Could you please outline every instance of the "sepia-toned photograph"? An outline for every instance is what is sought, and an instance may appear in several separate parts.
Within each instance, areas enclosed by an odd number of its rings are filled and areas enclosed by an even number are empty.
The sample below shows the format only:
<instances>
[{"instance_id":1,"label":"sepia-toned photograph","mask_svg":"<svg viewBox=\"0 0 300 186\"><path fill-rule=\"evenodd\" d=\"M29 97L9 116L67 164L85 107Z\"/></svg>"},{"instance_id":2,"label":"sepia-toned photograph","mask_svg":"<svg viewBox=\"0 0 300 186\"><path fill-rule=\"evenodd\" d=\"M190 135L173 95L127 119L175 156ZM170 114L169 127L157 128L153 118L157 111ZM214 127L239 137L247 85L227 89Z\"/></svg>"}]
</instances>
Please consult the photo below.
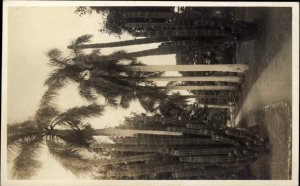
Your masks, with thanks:
<instances>
[{"instance_id":1,"label":"sepia-toned photograph","mask_svg":"<svg viewBox=\"0 0 300 186\"><path fill-rule=\"evenodd\" d=\"M62 186L72 182L87 186L91 180L99 185L103 181L124 181L122 185L131 185L127 181L173 180L167 184L180 185L198 185L203 182L213 185L213 181L223 181L230 185L239 181L240 185L252 185L262 181L281 180L271 185L296 185L298 177L299 113L295 110L299 105L299 47L299 3L252 3L250 7L245 3L212 3L132 2L68 2L63 3L53 2L9 2L4 2L2 82L1 151L1 185L21 185L27 181L44 181L37 185L51 185L57 180Z\"/></svg>"}]
</instances>

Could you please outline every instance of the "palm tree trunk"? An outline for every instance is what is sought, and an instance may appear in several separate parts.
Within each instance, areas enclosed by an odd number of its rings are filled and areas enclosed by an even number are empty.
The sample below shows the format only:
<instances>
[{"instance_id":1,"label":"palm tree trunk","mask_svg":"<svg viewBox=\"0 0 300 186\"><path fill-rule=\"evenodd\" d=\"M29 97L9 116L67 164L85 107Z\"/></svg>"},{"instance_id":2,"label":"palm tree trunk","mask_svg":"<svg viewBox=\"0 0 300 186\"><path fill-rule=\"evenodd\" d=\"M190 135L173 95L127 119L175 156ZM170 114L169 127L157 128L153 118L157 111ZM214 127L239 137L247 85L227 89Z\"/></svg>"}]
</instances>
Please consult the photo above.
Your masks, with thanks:
<instances>
[{"instance_id":1,"label":"palm tree trunk","mask_svg":"<svg viewBox=\"0 0 300 186\"><path fill-rule=\"evenodd\" d=\"M209 108L218 108L223 109L224 108L228 109L235 108L235 106L231 105L222 105L208 104L199 104L200 107L204 107L207 106Z\"/></svg>"},{"instance_id":2,"label":"palm tree trunk","mask_svg":"<svg viewBox=\"0 0 300 186\"><path fill-rule=\"evenodd\" d=\"M190 121L184 120L172 119L164 117L158 116L137 116L139 117L135 117L134 120L138 120L143 122L146 123L156 122L161 123L163 124L168 123L179 125L189 123L194 123L196 122L198 125L199 123L198 121Z\"/></svg>"},{"instance_id":3,"label":"palm tree trunk","mask_svg":"<svg viewBox=\"0 0 300 186\"><path fill-rule=\"evenodd\" d=\"M128 53L114 54L116 55L98 56L95 55L91 56L82 56L78 57L78 61L84 62L97 61L108 61L124 59L130 59L140 57L150 56L161 55L175 54L182 51L187 50L184 48L178 48L174 47L172 48L158 48L140 51Z\"/></svg>"},{"instance_id":4,"label":"palm tree trunk","mask_svg":"<svg viewBox=\"0 0 300 186\"><path fill-rule=\"evenodd\" d=\"M211 136L215 134L216 134L217 131L208 129L196 129L198 130L189 129L182 127L168 127L167 130L169 131L176 132L180 132L184 134L191 134L200 135L207 136Z\"/></svg>"},{"instance_id":5,"label":"palm tree trunk","mask_svg":"<svg viewBox=\"0 0 300 186\"><path fill-rule=\"evenodd\" d=\"M164 42L160 45L159 46L160 48L167 47L194 47L200 50L202 49L203 50L224 50L228 48L233 46L233 42L230 38L230 40L226 39L222 39L214 41L204 41L200 39L201 40L180 40L176 41Z\"/></svg>"},{"instance_id":6,"label":"palm tree trunk","mask_svg":"<svg viewBox=\"0 0 300 186\"><path fill-rule=\"evenodd\" d=\"M139 32L134 34L134 36L139 37L147 37L151 38L166 37L195 37L199 38L214 37L230 38L234 38L232 34L229 32L216 29L166 29L164 30L153 31Z\"/></svg>"},{"instance_id":7,"label":"palm tree trunk","mask_svg":"<svg viewBox=\"0 0 300 186\"><path fill-rule=\"evenodd\" d=\"M175 97L180 97L188 99L190 98L201 99L234 99L235 97L235 96L219 95L169 95L167 96L173 98L173 97L177 98Z\"/></svg>"},{"instance_id":8,"label":"palm tree trunk","mask_svg":"<svg viewBox=\"0 0 300 186\"><path fill-rule=\"evenodd\" d=\"M217 156L194 156L188 157L190 156L184 157L180 157L180 161L183 162L187 162L202 163L206 163L204 162L211 163L216 163L227 162L242 161L252 159L256 157L253 155L247 155L236 157L231 157L227 155L219 155Z\"/></svg>"},{"instance_id":9,"label":"palm tree trunk","mask_svg":"<svg viewBox=\"0 0 300 186\"><path fill-rule=\"evenodd\" d=\"M171 19L178 18L193 19L197 20L201 19L206 20L209 18L212 18L212 16L206 16L193 13L175 13L157 12L128 12L123 14L124 17L133 18L160 18Z\"/></svg>"},{"instance_id":10,"label":"palm tree trunk","mask_svg":"<svg viewBox=\"0 0 300 186\"><path fill-rule=\"evenodd\" d=\"M152 81L177 81L181 82L186 81L194 81L211 82L217 81L222 82L226 82L241 83L241 77L237 76L209 76L195 77L191 77L173 76L163 76L159 77L155 77L145 78L145 80Z\"/></svg>"},{"instance_id":11,"label":"palm tree trunk","mask_svg":"<svg viewBox=\"0 0 300 186\"><path fill-rule=\"evenodd\" d=\"M83 45L78 45L75 47L79 49L96 48L104 48L115 47L119 47L133 45L147 44L152 43L167 41L168 39L169 38L162 37L160 38L142 38L129 40L121 41L106 43L87 44ZM75 46L69 45L71 46L68 46L69 49L71 49Z\"/></svg>"},{"instance_id":12,"label":"palm tree trunk","mask_svg":"<svg viewBox=\"0 0 300 186\"><path fill-rule=\"evenodd\" d=\"M216 147L212 148L198 148L189 149L175 150L170 153L174 156L194 156L211 155L220 155L222 154L227 155L237 149L242 150L246 149L245 147L241 148L235 147L226 147L228 148L220 147Z\"/></svg>"},{"instance_id":13,"label":"palm tree trunk","mask_svg":"<svg viewBox=\"0 0 300 186\"><path fill-rule=\"evenodd\" d=\"M235 86L162 86L158 87L161 88L169 90L237 90L237 87Z\"/></svg>"},{"instance_id":14,"label":"palm tree trunk","mask_svg":"<svg viewBox=\"0 0 300 186\"><path fill-rule=\"evenodd\" d=\"M207 164L203 164L185 163L174 163L170 164L166 164L155 166L147 166L139 167L135 169L123 171L109 171L108 174L110 176L136 176L143 175L156 174L170 172L179 171L187 169L199 168L203 168L208 165Z\"/></svg>"},{"instance_id":15,"label":"palm tree trunk","mask_svg":"<svg viewBox=\"0 0 300 186\"><path fill-rule=\"evenodd\" d=\"M225 142L213 140L209 138L175 138L169 137L171 138L158 138L150 139L130 138L124 138L116 139L116 140L117 143L128 144L145 145L143 144L154 144L162 146L175 145L222 145L227 144L229 143Z\"/></svg>"},{"instance_id":16,"label":"palm tree trunk","mask_svg":"<svg viewBox=\"0 0 300 186\"><path fill-rule=\"evenodd\" d=\"M241 167L234 167L236 168L231 167L229 168L218 168L206 170L205 169L199 170L186 170L179 172L172 173L173 178L186 178L198 176L209 176L222 174L230 172L232 173L241 170Z\"/></svg>"},{"instance_id":17,"label":"palm tree trunk","mask_svg":"<svg viewBox=\"0 0 300 186\"><path fill-rule=\"evenodd\" d=\"M200 19L202 20L187 20L180 22L172 21L174 22L166 23L148 23L150 22L142 23L133 23L135 22L127 23L126 22L125 27L132 28L141 28L148 29L146 28L157 29L181 29L203 27L201 26L210 27L217 27L230 26L232 25L228 22L223 21L225 20L219 21L221 20L215 20L209 19L211 20Z\"/></svg>"},{"instance_id":18,"label":"palm tree trunk","mask_svg":"<svg viewBox=\"0 0 300 186\"><path fill-rule=\"evenodd\" d=\"M137 66L130 66L122 67L122 70L127 71L125 70L132 71L136 71L153 72L172 71L179 71L183 72L188 71L209 71L228 72L232 72L243 73L249 69L249 66L245 64L212 64L208 65L204 64L205 65L200 64L202 65L157 65Z\"/></svg>"},{"instance_id":19,"label":"palm tree trunk","mask_svg":"<svg viewBox=\"0 0 300 186\"><path fill-rule=\"evenodd\" d=\"M94 144L96 145L91 145L92 148L103 148L112 150L122 152L137 152L152 153L150 152L156 153L160 153L161 151L161 147L155 146L139 146L133 145L115 144Z\"/></svg>"},{"instance_id":20,"label":"palm tree trunk","mask_svg":"<svg viewBox=\"0 0 300 186\"><path fill-rule=\"evenodd\" d=\"M96 165L103 165L114 164L125 163L134 162L143 161L152 160L156 158L157 157L157 153L151 153L147 154L137 155L132 156L116 158L112 159L100 160L95 160L92 162Z\"/></svg>"},{"instance_id":21,"label":"palm tree trunk","mask_svg":"<svg viewBox=\"0 0 300 186\"><path fill-rule=\"evenodd\" d=\"M178 132L173 132L157 130L142 130L126 129L108 128L105 129L95 129L93 133L94 136L99 136L103 135L110 136L133 136L133 135L138 133L147 134L167 135L177 136L182 134Z\"/></svg>"}]
</instances>

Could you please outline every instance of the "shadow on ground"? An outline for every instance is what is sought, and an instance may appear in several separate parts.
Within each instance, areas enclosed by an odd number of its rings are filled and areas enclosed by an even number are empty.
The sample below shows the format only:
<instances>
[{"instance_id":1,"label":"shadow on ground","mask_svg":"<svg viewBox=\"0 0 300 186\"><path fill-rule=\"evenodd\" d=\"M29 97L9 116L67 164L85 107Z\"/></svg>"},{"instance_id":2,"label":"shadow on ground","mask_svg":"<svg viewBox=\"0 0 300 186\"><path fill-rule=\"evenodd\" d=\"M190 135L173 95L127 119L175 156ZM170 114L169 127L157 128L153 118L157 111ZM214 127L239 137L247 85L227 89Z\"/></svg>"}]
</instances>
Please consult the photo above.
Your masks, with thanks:
<instances>
[{"instance_id":1,"label":"shadow on ground","mask_svg":"<svg viewBox=\"0 0 300 186\"><path fill-rule=\"evenodd\" d=\"M252 21L256 23L258 27L255 40L242 42L237 45L236 54L236 59L238 63L244 63L249 65L249 71L245 76L236 114L236 122L239 126L249 127L269 139L270 148L268 154L262 156L250 167L253 175L260 179L291 179L291 140L292 126L291 121L292 87L292 58L291 25L292 17L290 8L243 8L241 9L236 9L235 16L237 20Z\"/></svg>"}]
</instances>

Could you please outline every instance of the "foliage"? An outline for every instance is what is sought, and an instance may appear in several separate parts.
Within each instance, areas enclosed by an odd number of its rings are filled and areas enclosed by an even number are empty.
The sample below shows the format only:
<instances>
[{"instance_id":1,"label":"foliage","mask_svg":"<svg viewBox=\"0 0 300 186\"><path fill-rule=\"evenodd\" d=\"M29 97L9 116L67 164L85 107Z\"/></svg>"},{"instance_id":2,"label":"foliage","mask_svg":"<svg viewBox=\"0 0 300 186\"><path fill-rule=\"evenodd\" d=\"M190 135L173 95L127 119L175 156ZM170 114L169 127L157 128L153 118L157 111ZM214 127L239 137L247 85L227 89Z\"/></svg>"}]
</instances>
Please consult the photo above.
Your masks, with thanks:
<instances>
[{"instance_id":1,"label":"foliage","mask_svg":"<svg viewBox=\"0 0 300 186\"><path fill-rule=\"evenodd\" d=\"M131 28L124 26L128 22L143 22L147 21L152 22L160 22L164 21L166 22L168 20L160 19L153 19L133 18L127 19L123 17L123 14L129 12L143 11L148 12L174 12L174 7L98 7L92 6L94 7L77 7L76 11L74 12L81 16L86 14L90 14L93 12L95 12L99 14L103 17L105 17L103 23L103 27L98 31L113 35L117 37L125 33L132 34L140 30L137 28Z\"/></svg>"},{"instance_id":2,"label":"foliage","mask_svg":"<svg viewBox=\"0 0 300 186\"><path fill-rule=\"evenodd\" d=\"M71 171L74 175L79 176L83 174L86 174L92 171L94 166L89 159L88 159L79 153L83 150L83 149L73 145L68 144L62 141L56 140L46 140L46 143L50 152L59 163L66 169Z\"/></svg>"},{"instance_id":3,"label":"foliage","mask_svg":"<svg viewBox=\"0 0 300 186\"><path fill-rule=\"evenodd\" d=\"M90 54L84 54L82 50L78 49L77 45L90 41L91 35L85 35L78 38L72 42L72 53L68 58L64 57L58 49L53 49L47 53L50 60L50 65L55 68L44 83L50 87L61 88L69 81L76 82L78 85L80 95L89 101L94 102L98 99L98 95L102 95L106 100L107 104L114 106L120 106L124 108L128 108L130 102L134 100L138 99L143 107L148 111L153 111L153 107L159 100L163 99L165 92L155 87L154 83L145 79L147 77L152 77L161 75L161 72L133 72L122 67L131 66L145 65L133 58L127 56L125 51L116 51L109 56L120 56L119 60L111 60L98 62L98 61L89 62L89 66L78 60L80 56L101 55L100 51L94 51ZM127 60L127 64L123 62Z\"/></svg>"},{"instance_id":4,"label":"foliage","mask_svg":"<svg viewBox=\"0 0 300 186\"><path fill-rule=\"evenodd\" d=\"M90 104L92 105L78 107L74 107L70 109L69 109L62 113L56 116L56 117L52 123L52 125L53 127L58 124L63 125L67 125L74 129L80 130L82 128L80 128L82 124L81 121L85 118L102 115L102 113L104 110L103 106L102 106L95 104Z\"/></svg>"},{"instance_id":5,"label":"foliage","mask_svg":"<svg viewBox=\"0 0 300 186\"><path fill-rule=\"evenodd\" d=\"M28 140L24 139L20 142L18 146L19 150L18 155L14 160L14 164L12 168L12 172L11 174L12 178L17 179L23 179L21 180L27 179L31 177L41 168L42 164L39 160L37 160L39 152L41 147L42 140L41 136L36 138Z\"/></svg>"}]
</instances>

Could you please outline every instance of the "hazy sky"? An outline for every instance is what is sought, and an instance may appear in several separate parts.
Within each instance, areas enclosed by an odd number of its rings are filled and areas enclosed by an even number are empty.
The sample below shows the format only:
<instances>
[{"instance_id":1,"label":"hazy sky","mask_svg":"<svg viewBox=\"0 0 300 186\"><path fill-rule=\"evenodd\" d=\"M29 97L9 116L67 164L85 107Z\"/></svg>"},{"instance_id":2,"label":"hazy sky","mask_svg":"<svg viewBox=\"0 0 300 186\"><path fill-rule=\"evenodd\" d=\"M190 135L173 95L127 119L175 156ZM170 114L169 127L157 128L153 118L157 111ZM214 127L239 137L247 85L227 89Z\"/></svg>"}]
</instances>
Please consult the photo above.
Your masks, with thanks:
<instances>
[{"instance_id":1,"label":"hazy sky","mask_svg":"<svg viewBox=\"0 0 300 186\"><path fill-rule=\"evenodd\" d=\"M133 37L124 34L121 39L98 32L101 25L102 17L98 14L87 15L81 17L74 13L75 7L10 7L8 10L8 109L8 123L19 122L32 117L37 109L41 97L46 88L43 84L48 75L51 71L51 67L47 65L48 60L44 53L53 48L59 48L68 54L67 46L71 40L84 34L94 34L93 42L109 42L130 39ZM143 108L140 106L139 102L133 102L128 110L107 107L103 117L90 119L94 127L99 128L116 125L127 115L134 111L144 112ZM60 91L60 96L55 100L62 110L76 106L89 104L79 96L76 84L71 84ZM175 64L175 59L174 55L164 55L166 56L144 57L138 59L147 64ZM135 51L150 48L154 48L158 44L142 45L126 47L126 51ZM103 54L108 54L121 48L110 48L101 50Z\"/></svg>"}]
</instances>

